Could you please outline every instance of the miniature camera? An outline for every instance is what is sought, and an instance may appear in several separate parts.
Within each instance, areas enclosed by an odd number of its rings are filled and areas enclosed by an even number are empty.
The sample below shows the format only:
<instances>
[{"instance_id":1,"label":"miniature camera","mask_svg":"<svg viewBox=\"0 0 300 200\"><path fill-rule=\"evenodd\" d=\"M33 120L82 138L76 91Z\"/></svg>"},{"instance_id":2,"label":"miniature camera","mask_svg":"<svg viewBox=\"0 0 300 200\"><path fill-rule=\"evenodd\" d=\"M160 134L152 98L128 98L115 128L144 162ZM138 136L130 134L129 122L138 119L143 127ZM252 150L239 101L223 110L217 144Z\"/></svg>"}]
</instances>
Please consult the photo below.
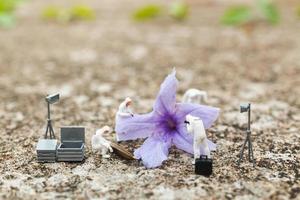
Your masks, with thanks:
<instances>
[{"instance_id":1,"label":"miniature camera","mask_svg":"<svg viewBox=\"0 0 300 200\"><path fill-rule=\"evenodd\" d=\"M190 124L190 122L186 120L183 122L186 124Z\"/></svg>"}]
</instances>

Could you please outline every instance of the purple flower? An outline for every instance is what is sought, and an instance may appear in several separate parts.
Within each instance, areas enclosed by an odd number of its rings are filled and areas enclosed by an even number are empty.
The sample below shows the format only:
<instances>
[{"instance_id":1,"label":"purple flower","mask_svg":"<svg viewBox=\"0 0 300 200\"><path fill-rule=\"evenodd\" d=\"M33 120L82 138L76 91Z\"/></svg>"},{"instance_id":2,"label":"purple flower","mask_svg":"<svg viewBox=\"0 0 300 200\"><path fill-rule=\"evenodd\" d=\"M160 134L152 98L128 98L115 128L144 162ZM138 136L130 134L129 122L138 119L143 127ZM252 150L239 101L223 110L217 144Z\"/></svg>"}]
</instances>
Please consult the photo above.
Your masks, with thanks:
<instances>
[{"instance_id":1,"label":"purple flower","mask_svg":"<svg viewBox=\"0 0 300 200\"><path fill-rule=\"evenodd\" d=\"M132 117L124 117L126 118L117 117L115 130L118 135L119 140L133 140L139 138L147 138L141 147L135 150L134 155L137 159L142 159L144 165L148 168L152 168L160 166L163 161L167 160L169 149L173 144L178 148L183 150L193 155L193 137L187 133L186 125L184 123L186 115L190 114L201 118L204 124L205 128L209 128L218 117L219 109L217 108L196 104L176 103L176 92L178 83L175 70L169 75L168 75L162 84L153 107L153 111L147 114L143 114L141 115L137 114ZM215 144L208 140L208 143L210 150L214 150L216 146Z\"/></svg>"}]
</instances>

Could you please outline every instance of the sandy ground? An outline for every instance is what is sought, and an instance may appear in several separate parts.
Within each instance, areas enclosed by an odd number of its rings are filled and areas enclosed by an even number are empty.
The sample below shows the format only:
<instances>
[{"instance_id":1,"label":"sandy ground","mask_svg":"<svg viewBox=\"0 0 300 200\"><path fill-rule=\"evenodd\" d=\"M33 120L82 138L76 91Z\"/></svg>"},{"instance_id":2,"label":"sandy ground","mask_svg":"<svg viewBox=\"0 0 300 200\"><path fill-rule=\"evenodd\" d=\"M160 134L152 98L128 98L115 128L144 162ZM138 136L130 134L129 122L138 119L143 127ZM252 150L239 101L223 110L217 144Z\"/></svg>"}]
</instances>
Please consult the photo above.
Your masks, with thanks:
<instances>
[{"instance_id":1,"label":"sandy ground","mask_svg":"<svg viewBox=\"0 0 300 200\"><path fill-rule=\"evenodd\" d=\"M212 3L190 2L192 6L190 18L182 24L165 17L143 24L132 22L127 15L142 2L125 0L85 1L97 9L97 20L92 22L76 22L69 25L43 22L39 16L41 8L50 3L45 0L32 0L22 6L18 12L19 23L14 29L0 30L0 92L0 199L87 199L91 198L112 199L300 199L299 161L300 81L300 21L294 15L295 1L281 2L282 22L277 26L271 26L260 22L245 28L230 28L219 25L219 17L229 3L225 1L216 1ZM179 82L178 101L182 96L184 91L191 87L207 90L209 97L208 104L222 108L221 115L213 127L208 130L209 138L218 144L218 150L214 154L214 171L210 178L194 175L191 156L174 148L170 152L169 159L160 168L147 170L137 161L128 161L114 155L109 159L103 159L91 152L90 139L96 129L106 125L114 126L114 116L118 105L127 95L133 98L135 111L141 113L149 112L161 82L175 66ZM63 163L41 164L37 163L35 149L38 139L43 136L46 120L46 105L43 98L47 93L60 92L62 100L52 107L55 132L59 138L59 127L63 125L84 125L86 129L86 160L82 163ZM253 103L253 134L254 154L257 164L255 168L246 161L239 168L236 163L241 145L245 136L243 131L247 116L239 113L239 103L248 101ZM142 144L142 140L121 143L132 150ZM70 1L56 1L60 5L69 5ZM109 133L106 138L114 140L114 133Z\"/></svg>"}]
</instances>

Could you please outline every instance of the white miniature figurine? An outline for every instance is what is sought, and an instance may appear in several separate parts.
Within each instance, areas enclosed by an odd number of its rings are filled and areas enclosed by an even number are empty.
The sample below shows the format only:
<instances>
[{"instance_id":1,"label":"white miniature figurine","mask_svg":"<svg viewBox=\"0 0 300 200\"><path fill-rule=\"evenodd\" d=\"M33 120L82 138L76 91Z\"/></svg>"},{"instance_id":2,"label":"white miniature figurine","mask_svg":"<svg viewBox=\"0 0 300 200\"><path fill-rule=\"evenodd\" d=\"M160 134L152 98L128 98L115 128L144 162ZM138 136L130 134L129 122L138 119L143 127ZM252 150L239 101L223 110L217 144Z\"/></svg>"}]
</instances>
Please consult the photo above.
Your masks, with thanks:
<instances>
[{"instance_id":1,"label":"white miniature figurine","mask_svg":"<svg viewBox=\"0 0 300 200\"><path fill-rule=\"evenodd\" d=\"M199 104L207 102L207 93L206 91L202 91L197 89L190 89L186 91L183 97L182 102L185 103L190 103Z\"/></svg>"},{"instance_id":2,"label":"white miniature figurine","mask_svg":"<svg viewBox=\"0 0 300 200\"><path fill-rule=\"evenodd\" d=\"M109 132L111 127L105 126L100 129L97 130L95 135L92 136L92 149L100 152L103 158L108 158L111 156L108 154L108 150L109 152L113 152L113 150L111 146L110 147L110 142L105 139L102 135L104 134L102 133Z\"/></svg>"},{"instance_id":3,"label":"white miniature figurine","mask_svg":"<svg viewBox=\"0 0 300 200\"><path fill-rule=\"evenodd\" d=\"M133 117L134 115L130 107L132 102L131 98L127 97L119 106L118 113L117 111L116 118L122 117L121 118ZM116 141L119 141L118 135L116 133Z\"/></svg>"},{"instance_id":4,"label":"white miniature figurine","mask_svg":"<svg viewBox=\"0 0 300 200\"><path fill-rule=\"evenodd\" d=\"M193 164L195 164L195 160L198 158L200 158L200 148L204 150L203 155L207 155L208 158L210 158L210 151L208 146L206 133L205 130L204 125L201 119L197 117L195 117L191 115L188 115L187 114L185 123L187 124L187 129L189 134L192 134L194 138L193 142L194 157Z\"/></svg>"},{"instance_id":5,"label":"white miniature figurine","mask_svg":"<svg viewBox=\"0 0 300 200\"><path fill-rule=\"evenodd\" d=\"M131 117L133 116L133 112L132 112L130 107L132 102L132 101L128 96L119 106L118 112L117 113L117 117Z\"/></svg>"}]
</instances>

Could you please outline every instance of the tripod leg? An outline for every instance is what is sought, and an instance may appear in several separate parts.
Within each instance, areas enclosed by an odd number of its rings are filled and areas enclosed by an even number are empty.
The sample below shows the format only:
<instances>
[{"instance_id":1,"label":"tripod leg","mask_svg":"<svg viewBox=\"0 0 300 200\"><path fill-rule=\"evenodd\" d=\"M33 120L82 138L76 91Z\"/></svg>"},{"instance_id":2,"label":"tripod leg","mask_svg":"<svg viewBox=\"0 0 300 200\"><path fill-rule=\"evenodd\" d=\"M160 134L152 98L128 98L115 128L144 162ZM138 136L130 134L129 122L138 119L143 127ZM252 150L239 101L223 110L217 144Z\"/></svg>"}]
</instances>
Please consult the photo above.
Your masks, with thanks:
<instances>
[{"instance_id":1,"label":"tripod leg","mask_svg":"<svg viewBox=\"0 0 300 200\"><path fill-rule=\"evenodd\" d=\"M55 139L54 131L52 125L50 127L51 139Z\"/></svg>"},{"instance_id":2,"label":"tripod leg","mask_svg":"<svg viewBox=\"0 0 300 200\"><path fill-rule=\"evenodd\" d=\"M255 161L254 157L253 148L252 142L250 139L250 143L251 147L250 145L251 150L251 154L253 166L255 166Z\"/></svg>"},{"instance_id":3,"label":"tripod leg","mask_svg":"<svg viewBox=\"0 0 300 200\"><path fill-rule=\"evenodd\" d=\"M56 139L55 134L52 126L53 139L54 138L55 140L55 137Z\"/></svg>"},{"instance_id":4,"label":"tripod leg","mask_svg":"<svg viewBox=\"0 0 300 200\"><path fill-rule=\"evenodd\" d=\"M245 147L248 139L246 139L241 149L239 158L238 163L239 166L241 161L242 160Z\"/></svg>"},{"instance_id":5,"label":"tripod leg","mask_svg":"<svg viewBox=\"0 0 300 200\"><path fill-rule=\"evenodd\" d=\"M54 139L53 138L51 127L50 128L50 132L49 130L50 134L50 139Z\"/></svg>"},{"instance_id":6,"label":"tripod leg","mask_svg":"<svg viewBox=\"0 0 300 200\"><path fill-rule=\"evenodd\" d=\"M49 126L47 122L47 126L45 134L45 139L47 139L47 137Z\"/></svg>"},{"instance_id":7,"label":"tripod leg","mask_svg":"<svg viewBox=\"0 0 300 200\"><path fill-rule=\"evenodd\" d=\"M251 161L251 142L249 137L248 139L248 159L250 163Z\"/></svg>"}]
</instances>

